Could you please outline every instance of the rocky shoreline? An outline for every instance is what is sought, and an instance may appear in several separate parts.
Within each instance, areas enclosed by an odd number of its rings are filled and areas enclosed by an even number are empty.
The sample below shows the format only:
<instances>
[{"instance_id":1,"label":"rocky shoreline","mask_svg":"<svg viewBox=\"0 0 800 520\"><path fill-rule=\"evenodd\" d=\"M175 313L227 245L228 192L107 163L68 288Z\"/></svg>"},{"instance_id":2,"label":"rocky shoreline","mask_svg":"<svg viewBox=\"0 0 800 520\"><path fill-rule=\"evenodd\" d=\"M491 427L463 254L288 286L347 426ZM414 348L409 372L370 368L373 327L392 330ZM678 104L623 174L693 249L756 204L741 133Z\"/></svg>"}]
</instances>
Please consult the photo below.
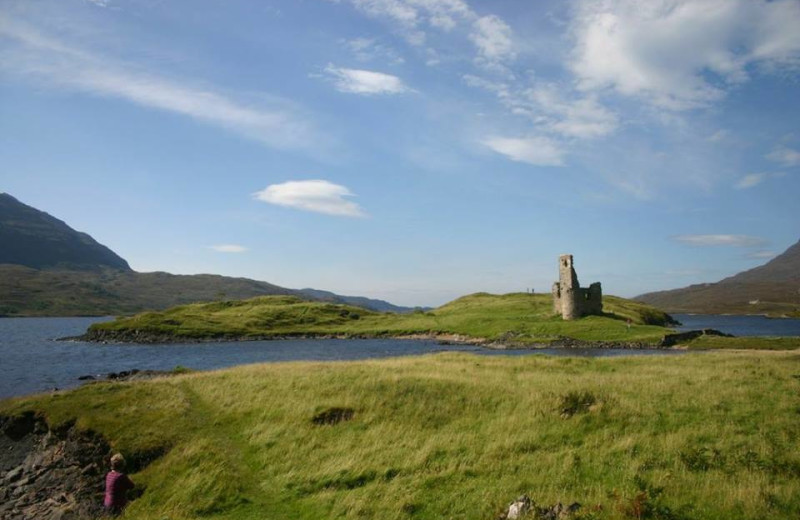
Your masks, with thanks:
<instances>
[{"instance_id":1,"label":"rocky shoreline","mask_svg":"<svg viewBox=\"0 0 800 520\"><path fill-rule=\"evenodd\" d=\"M212 337L200 338L148 332L143 330L88 330L84 335L62 339L106 344L115 343L148 344L201 343L316 339L340 339L344 340L365 339L391 339L436 341L443 345L472 345L496 350L558 348L644 349L671 348L701 336L708 335L732 337L715 329L705 329L665 335L659 343L586 341L565 337L560 337L548 342L536 343L528 343L511 334L507 334L496 339L477 338L459 334L433 332L399 335L333 334L311 334L307 333L291 334L246 336L236 335L220 335Z\"/></svg>"},{"instance_id":2,"label":"rocky shoreline","mask_svg":"<svg viewBox=\"0 0 800 520\"><path fill-rule=\"evenodd\" d=\"M0 518L11 520L37 519L68 520L99 517L103 515L104 474L111 451L108 443L101 436L89 431L80 431L71 424L57 429L51 429L43 418L32 413L16 417L0 417L0 505Z\"/></svg>"}]
</instances>

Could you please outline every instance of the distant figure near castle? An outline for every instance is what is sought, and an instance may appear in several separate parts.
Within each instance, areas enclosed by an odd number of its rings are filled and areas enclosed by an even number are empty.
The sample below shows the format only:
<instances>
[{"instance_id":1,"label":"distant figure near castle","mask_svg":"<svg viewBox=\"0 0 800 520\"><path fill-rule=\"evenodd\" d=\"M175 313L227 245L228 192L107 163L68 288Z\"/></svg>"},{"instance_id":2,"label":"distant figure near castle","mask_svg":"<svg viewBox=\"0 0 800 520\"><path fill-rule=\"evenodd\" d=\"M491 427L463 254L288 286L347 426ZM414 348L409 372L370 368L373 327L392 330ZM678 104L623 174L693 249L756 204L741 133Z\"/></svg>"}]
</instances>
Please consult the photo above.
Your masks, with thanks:
<instances>
[{"instance_id":1,"label":"distant figure near castle","mask_svg":"<svg viewBox=\"0 0 800 520\"><path fill-rule=\"evenodd\" d=\"M552 288L554 312L560 314L564 320L573 320L588 315L597 315L602 314L602 291L600 282L593 283L587 288L581 288L575 271L573 267L573 255L560 255L559 260L559 281L554 283Z\"/></svg>"}]
</instances>

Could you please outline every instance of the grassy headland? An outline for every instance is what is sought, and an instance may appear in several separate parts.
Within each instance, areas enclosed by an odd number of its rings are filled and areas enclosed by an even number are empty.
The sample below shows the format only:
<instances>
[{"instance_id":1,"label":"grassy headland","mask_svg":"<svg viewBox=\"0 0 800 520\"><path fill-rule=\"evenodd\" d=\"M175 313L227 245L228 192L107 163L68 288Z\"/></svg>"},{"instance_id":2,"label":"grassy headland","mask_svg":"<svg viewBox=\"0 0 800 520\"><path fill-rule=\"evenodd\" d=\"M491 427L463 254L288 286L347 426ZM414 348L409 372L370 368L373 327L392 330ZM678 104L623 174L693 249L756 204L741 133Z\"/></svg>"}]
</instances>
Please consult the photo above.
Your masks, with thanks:
<instances>
[{"instance_id":1,"label":"grassy headland","mask_svg":"<svg viewBox=\"0 0 800 520\"><path fill-rule=\"evenodd\" d=\"M710 336L701 336L688 343L688 348L694 350L725 349L768 350L787 350L800 349L800 337L795 336L789 337L732 337Z\"/></svg>"},{"instance_id":2,"label":"grassy headland","mask_svg":"<svg viewBox=\"0 0 800 520\"><path fill-rule=\"evenodd\" d=\"M552 312L552 299L550 295L518 293L499 295L477 293L463 297L431 311L406 314L378 313L351 306L307 301L291 296L269 296L240 301L230 301L180 306L161 312L150 312L93 325L89 331L89 337L98 340L149 341L231 339L256 339L305 336L379 337L423 334L438 335L460 335L513 345L545 344L566 338L594 342L655 344L669 331L670 317L657 309L643 304L611 296L604 298L605 316L592 316L574 321L564 321ZM628 318L634 323L630 329L625 325Z\"/></svg>"},{"instance_id":3,"label":"grassy headland","mask_svg":"<svg viewBox=\"0 0 800 520\"><path fill-rule=\"evenodd\" d=\"M610 358L494 357L449 353L420 357L356 362L265 364L137 382L92 384L73 391L0 402L0 415L33 410L42 413L53 427L72 422L101 434L132 461L146 454L166 453L132 477L146 492L125 511L128 519L311 519L332 518L433 519L450 518L483 520L492 518L522 492L541 504L580 502L582 519L726 519L798 518L800 510L800 352L717 352L671 356ZM347 419L337 424L320 424L319 416ZM347 409L349 414L319 414L333 408Z\"/></svg>"}]
</instances>

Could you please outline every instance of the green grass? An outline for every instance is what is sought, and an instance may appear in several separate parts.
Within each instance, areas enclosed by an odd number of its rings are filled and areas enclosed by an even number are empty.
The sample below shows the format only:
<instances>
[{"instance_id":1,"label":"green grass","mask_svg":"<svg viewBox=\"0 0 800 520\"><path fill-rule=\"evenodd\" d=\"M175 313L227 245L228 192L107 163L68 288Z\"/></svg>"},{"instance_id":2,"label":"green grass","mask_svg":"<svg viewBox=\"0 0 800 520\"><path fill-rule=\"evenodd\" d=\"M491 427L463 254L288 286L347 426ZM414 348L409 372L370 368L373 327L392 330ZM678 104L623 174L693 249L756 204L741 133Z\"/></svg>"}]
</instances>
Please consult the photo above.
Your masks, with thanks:
<instances>
[{"instance_id":1,"label":"green grass","mask_svg":"<svg viewBox=\"0 0 800 520\"><path fill-rule=\"evenodd\" d=\"M0 402L0 414L42 411L53 426L75 420L78 427L98 431L130 460L165 450L165 455L132 476L147 491L126 510L127 519L364 519L490 519L523 492L541 504L581 502L585 518L608 519L637 518L732 519L797 518L800 513L800 357L798 352L730 352L651 357L594 358L512 357L445 353L420 357L353 362L263 364L135 382L93 384L68 392ZM354 410L350 421L317 425L311 420L332 407Z\"/></svg>"},{"instance_id":2,"label":"green grass","mask_svg":"<svg viewBox=\"0 0 800 520\"><path fill-rule=\"evenodd\" d=\"M137 332L178 338L207 339L230 337L242 339L299 335L392 336L418 334L458 334L515 344L547 343L565 337L588 341L657 343L668 330L663 327L670 320L666 314L643 304L611 296L604 299L605 316L592 316L573 321L564 321L552 311L551 296L520 293L501 295L478 293L460 298L432 311L406 314L378 313L351 306L307 301L290 296L268 296L245 300L186 305L161 312L150 312L91 326L94 332L112 332L132 336ZM634 325L629 330L624 321L630 317Z\"/></svg>"},{"instance_id":3,"label":"green grass","mask_svg":"<svg viewBox=\"0 0 800 520\"><path fill-rule=\"evenodd\" d=\"M733 337L711 336L702 336L688 343L688 349L698 350L717 349L745 349L768 350L790 350L800 348L800 337Z\"/></svg>"}]
</instances>

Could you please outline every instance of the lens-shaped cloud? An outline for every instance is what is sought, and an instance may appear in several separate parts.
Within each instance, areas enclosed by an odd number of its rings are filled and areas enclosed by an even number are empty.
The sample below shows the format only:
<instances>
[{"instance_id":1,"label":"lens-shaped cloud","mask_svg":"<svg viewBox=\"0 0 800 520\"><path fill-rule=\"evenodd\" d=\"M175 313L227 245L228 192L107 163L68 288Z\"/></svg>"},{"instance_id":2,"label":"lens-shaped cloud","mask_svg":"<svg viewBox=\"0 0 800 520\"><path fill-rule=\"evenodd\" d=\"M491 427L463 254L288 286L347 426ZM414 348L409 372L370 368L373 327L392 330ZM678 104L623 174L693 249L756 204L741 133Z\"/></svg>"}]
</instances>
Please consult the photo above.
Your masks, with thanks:
<instances>
[{"instance_id":1,"label":"lens-shaped cloud","mask_svg":"<svg viewBox=\"0 0 800 520\"><path fill-rule=\"evenodd\" d=\"M355 217L366 217L365 213L359 205L345 198L355 196L348 188L323 180L308 180L304 181L290 181L279 184L273 184L254 194L255 199L272 204L336 216Z\"/></svg>"}]
</instances>

